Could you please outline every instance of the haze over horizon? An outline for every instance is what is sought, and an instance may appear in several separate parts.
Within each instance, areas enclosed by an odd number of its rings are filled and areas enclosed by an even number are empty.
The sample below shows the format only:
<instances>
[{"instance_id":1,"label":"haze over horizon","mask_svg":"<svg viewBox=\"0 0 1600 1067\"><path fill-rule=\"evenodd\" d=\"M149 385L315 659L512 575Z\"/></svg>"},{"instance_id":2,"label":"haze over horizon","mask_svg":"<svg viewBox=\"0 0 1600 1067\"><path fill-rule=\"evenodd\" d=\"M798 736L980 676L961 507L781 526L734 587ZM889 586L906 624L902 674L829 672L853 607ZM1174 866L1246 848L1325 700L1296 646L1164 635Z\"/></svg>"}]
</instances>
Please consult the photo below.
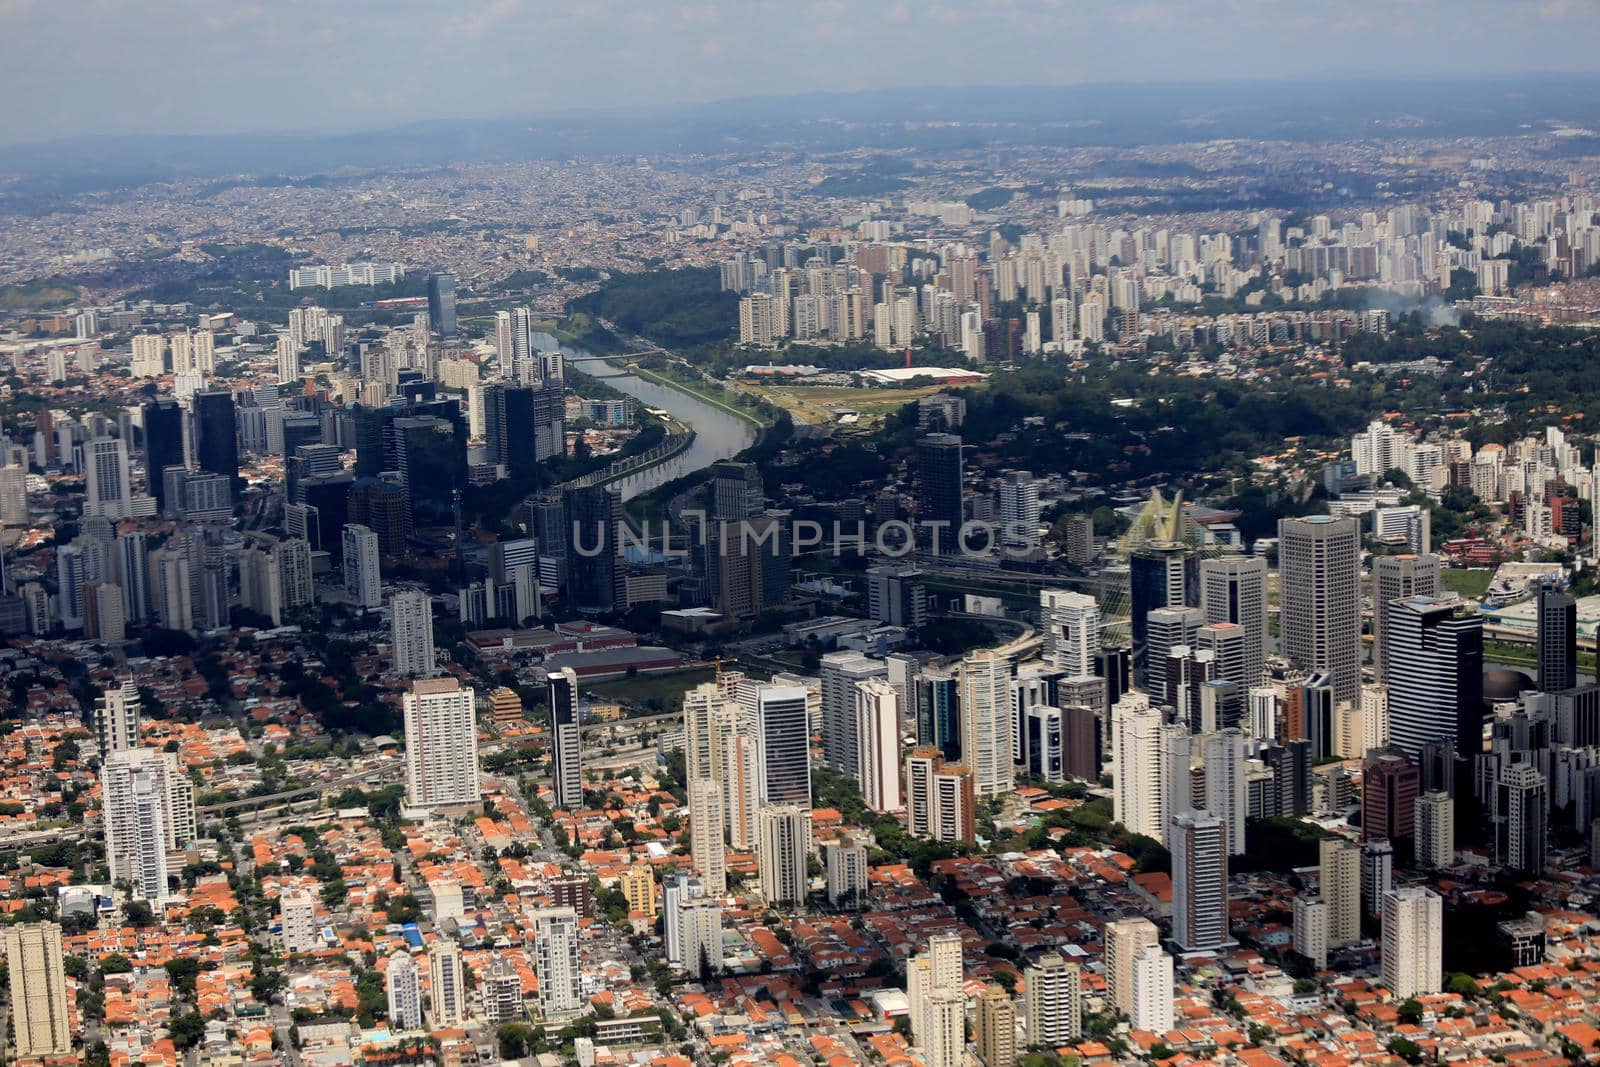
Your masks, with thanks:
<instances>
[{"instance_id":1,"label":"haze over horizon","mask_svg":"<svg viewBox=\"0 0 1600 1067\"><path fill-rule=\"evenodd\" d=\"M832 0L802 5L708 2L661 6L614 0L558 5L528 0L475 0L456 13L421 4L350 0L331 10L304 0L216 5L184 0L135 5L121 0L0 0L0 39L7 41L0 90L27 104L0 115L0 145L89 135L245 133L267 131L338 132L387 128L415 121L529 116L584 109L689 105L751 97L918 87L1066 85L1107 82L1172 82L1329 76L1465 76L1600 72L1600 3L1595 0L1424 0L1399 7L1367 0L1326 7L1279 0L1237 0L1201 7L1172 0L1147 0L1103 9L1053 0L990 0L916 7L900 2L860 9Z\"/></svg>"}]
</instances>

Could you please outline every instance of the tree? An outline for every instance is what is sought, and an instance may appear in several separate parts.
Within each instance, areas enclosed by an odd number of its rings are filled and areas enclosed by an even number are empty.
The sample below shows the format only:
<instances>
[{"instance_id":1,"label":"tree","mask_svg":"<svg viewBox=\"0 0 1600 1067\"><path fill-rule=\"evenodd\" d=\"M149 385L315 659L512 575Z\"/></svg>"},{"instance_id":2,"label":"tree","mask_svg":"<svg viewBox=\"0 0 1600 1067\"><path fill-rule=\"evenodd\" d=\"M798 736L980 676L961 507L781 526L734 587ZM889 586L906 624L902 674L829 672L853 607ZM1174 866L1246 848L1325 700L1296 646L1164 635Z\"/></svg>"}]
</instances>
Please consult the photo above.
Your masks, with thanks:
<instances>
[{"instance_id":1,"label":"tree","mask_svg":"<svg viewBox=\"0 0 1600 1067\"><path fill-rule=\"evenodd\" d=\"M196 1045L204 1034L205 1020L196 1012L192 1011L173 1017L168 1024L169 1034L177 1048L185 1050Z\"/></svg>"},{"instance_id":2,"label":"tree","mask_svg":"<svg viewBox=\"0 0 1600 1067\"><path fill-rule=\"evenodd\" d=\"M1412 1025L1420 1024L1423 1014L1423 1007L1414 997L1403 1002L1397 1010L1397 1016L1400 1022Z\"/></svg>"},{"instance_id":3,"label":"tree","mask_svg":"<svg viewBox=\"0 0 1600 1067\"><path fill-rule=\"evenodd\" d=\"M499 1026L495 1032L501 1058L507 1060L519 1059L529 1055L530 1046L534 1036L533 1028L523 1023L512 1022Z\"/></svg>"}]
</instances>

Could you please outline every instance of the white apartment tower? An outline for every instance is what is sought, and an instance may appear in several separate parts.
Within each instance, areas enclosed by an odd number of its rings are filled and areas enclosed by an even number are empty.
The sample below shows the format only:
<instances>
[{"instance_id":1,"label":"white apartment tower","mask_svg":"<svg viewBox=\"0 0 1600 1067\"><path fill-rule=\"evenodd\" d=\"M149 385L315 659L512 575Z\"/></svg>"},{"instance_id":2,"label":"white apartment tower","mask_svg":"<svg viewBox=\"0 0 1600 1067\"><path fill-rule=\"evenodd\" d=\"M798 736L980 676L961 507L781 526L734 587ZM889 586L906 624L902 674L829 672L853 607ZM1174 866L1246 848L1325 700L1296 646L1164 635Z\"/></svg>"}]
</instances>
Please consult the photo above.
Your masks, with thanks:
<instances>
[{"instance_id":1,"label":"white apartment tower","mask_svg":"<svg viewBox=\"0 0 1600 1067\"><path fill-rule=\"evenodd\" d=\"M412 808L427 810L475 805L481 802L478 755L475 690L452 678L418 679L402 697L406 743L407 801Z\"/></svg>"},{"instance_id":2,"label":"white apartment tower","mask_svg":"<svg viewBox=\"0 0 1600 1067\"><path fill-rule=\"evenodd\" d=\"M402 1032L421 1029L423 1025L422 1001L419 969L413 957L404 949L398 949L389 957L385 973L385 978L389 1026L393 1030Z\"/></svg>"},{"instance_id":3,"label":"white apartment tower","mask_svg":"<svg viewBox=\"0 0 1600 1067\"><path fill-rule=\"evenodd\" d=\"M1398 1001L1442 989L1442 900L1437 894L1423 887L1410 886L1390 890L1384 895L1382 909L1382 981Z\"/></svg>"},{"instance_id":4,"label":"white apartment tower","mask_svg":"<svg viewBox=\"0 0 1600 1067\"><path fill-rule=\"evenodd\" d=\"M980 798L1008 795L1016 788L1012 733L1015 719L1010 713L1011 661L1004 655L991 651L981 651L970 654L962 660L960 682L960 706L964 734L962 754L964 763L972 770L975 795Z\"/></svg>"},{"instance_id":5,"label":"white apartment tower","mask_svg":"<svg viewBox=\"0 0 1600 1067\"><path fill-rule=\"evenodd\" d=\"M1068 676L1091 676L1095 674L1101 641L1101 621L1098 606L1093 596L1059 589L1043 589L1040 593L1041 624L1045 631L1044 658L1052 670L1063 672Z\"/></svg>"},{"instance_id":6,"label":"white apartment tower","mask_svg":"<svg viewBox=\"0 0 1600 1067\"><path fill-rule=\"evenodd\" d=\"M901 708L896 689L881 677L856 683L856 729L858 764L858 780L862 797L869 808L880 813L892 813L905 809L901 777Z\"/></svg>"},{"instance_id":7,"label":"white apartment tower","mask_svg":"<svg viewBox=\"0 0 1600 1067\"><path fill-rule=\"evenodd\" d=\"M391 622L391 643L394 668L397 673L412 676L430 676L436 672L431 598L425 591L402 591L390 598Z\"/></svg>"},{"instance_id":8,"label":"white apartment tower","mask_svg":"<svg viewBox=\"0 0 1600 1067\"><path fill-rule=\"evenodd\" d=\"M576 912L570 907L538 909L534 914L534 935L540 1011L546 1019L563 1017L581 1010L584 1001L581 994L578 944L579 925Z\"/></svg>"},{"instance_id":9,"label":"white apartment tower","mask_svg":"<svg viewBox=\"0 0 1600 1067\"><path fill-rule=\"evenodd\" d=\"M342 534L342 548L343 578L345 591L360 607L370 610L382 607L379 539L376 533L365 525L351 524L345 527Z\"/></svg>"}]
</instances>

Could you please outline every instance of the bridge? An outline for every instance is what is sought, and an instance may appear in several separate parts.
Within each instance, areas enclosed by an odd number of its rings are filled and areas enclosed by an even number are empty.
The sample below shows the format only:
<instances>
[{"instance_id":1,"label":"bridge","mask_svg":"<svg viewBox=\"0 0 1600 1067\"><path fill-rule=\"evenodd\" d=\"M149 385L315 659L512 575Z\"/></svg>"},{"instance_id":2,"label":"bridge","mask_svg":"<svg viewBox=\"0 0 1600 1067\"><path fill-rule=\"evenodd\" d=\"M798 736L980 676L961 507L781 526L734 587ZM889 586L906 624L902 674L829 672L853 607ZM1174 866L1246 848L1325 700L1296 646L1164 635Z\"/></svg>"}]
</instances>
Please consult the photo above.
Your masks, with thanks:
<instances>
[{"instance_id":1,"label":"bridge","mask_svg":"<svg viewBox=\"0 0 1600 1067\"><path fill-rule=\"evenodd\" d=\"M668 425L677 432L670 432L667 440L643 452L616 461L606 467L560 484L555 487L557 491L603 485L626 477L641 470L670 460L691 446L696 436L693 430L673 422Z\"/></svg>"}]
</instances>

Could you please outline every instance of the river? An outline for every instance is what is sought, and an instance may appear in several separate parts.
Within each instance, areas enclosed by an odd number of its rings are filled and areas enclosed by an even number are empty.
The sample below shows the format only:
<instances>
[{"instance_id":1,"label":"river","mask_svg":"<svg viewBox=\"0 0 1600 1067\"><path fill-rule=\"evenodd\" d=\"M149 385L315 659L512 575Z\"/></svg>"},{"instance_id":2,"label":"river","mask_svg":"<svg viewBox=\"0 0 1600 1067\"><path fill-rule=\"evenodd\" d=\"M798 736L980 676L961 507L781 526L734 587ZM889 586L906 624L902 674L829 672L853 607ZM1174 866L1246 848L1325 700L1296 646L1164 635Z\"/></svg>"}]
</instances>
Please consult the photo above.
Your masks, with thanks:
<instances>
[{"instance_id":1,"label":"river","mask_svg":"<svg viewBox=\"0 0 1600 1067\"><path fill-rule=\"evenodd\" d=\"M637 400L645 407L663 409L696 432L695 440L689 448L665 463L641 471L611 485L619 490L624 500L646 493L672 480L703 469L720 460L732 458L755 442L756 432L754 425L714 406L691 394L644 379L605 359L594 360L594 354L575 346L564 344L548 332L534 332L534 345L542 351L560 351L565 358L587 360L574 368Z\"/></svg>"}]
</instances>

